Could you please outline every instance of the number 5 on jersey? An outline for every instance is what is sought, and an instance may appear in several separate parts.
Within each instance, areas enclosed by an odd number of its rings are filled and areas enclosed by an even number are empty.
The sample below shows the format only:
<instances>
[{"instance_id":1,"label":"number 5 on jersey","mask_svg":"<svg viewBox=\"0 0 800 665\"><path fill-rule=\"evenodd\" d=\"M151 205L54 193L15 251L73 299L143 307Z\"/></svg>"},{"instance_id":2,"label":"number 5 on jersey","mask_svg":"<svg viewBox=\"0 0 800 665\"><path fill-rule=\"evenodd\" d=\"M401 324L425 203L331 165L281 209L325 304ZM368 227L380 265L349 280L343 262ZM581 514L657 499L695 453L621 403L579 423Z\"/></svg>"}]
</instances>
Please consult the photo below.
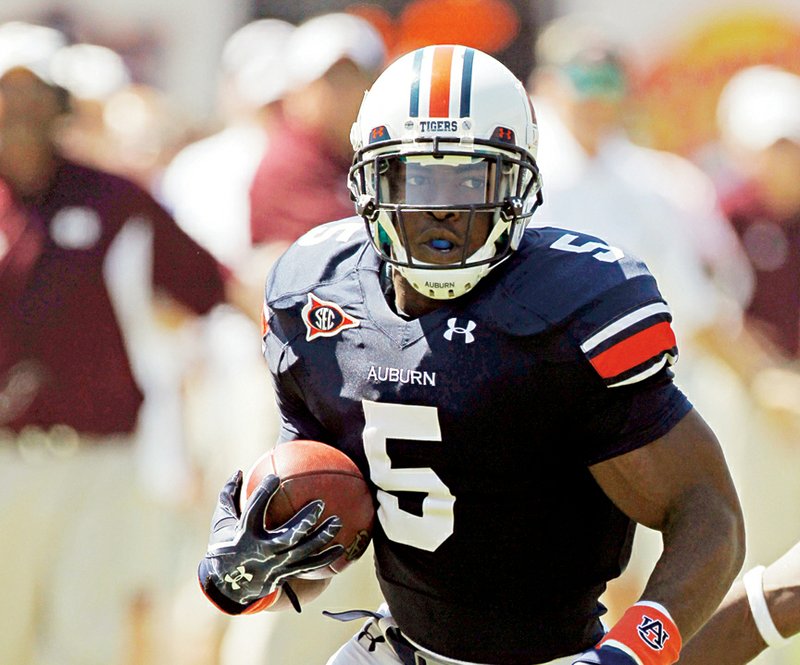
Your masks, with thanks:
<instances>
[{"instance_id":1,"label":"number 5 on jersey","mask_svg":"<svg viewBox=\"0 0 800 665\"><path fill-rule=\"evenodd\" d=\"M387 438L419 441L420 445L433 446L442 441L438 417L438 411L435 407L362 401L365 417L363 440L372 480L378 488L377 496L379 503L377 515L388 538L394 541L428 551L435 551L454 531L454 508L455 498L442 480L431 468L393 468L387 450ZM393 490L423 493L427 494L422 504L422 515L416 515L402 509L396 496L392 495Z\"/></svg>"}]
</instances>

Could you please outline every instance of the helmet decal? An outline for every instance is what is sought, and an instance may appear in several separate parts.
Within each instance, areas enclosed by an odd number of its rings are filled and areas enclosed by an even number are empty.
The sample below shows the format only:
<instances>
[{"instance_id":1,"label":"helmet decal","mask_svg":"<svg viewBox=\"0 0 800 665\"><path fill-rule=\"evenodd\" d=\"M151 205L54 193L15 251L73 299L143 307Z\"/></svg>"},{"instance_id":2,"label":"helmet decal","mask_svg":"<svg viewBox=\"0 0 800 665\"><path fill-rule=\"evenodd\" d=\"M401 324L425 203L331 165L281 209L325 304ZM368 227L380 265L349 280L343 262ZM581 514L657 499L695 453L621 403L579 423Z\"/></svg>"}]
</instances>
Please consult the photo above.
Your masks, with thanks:
<instances>
[{"instance_id":1,"label":"helmet decal","mask_svg":"<svg viewBox=\"0 0 800 665\"><path fill-rule=\"evenodd\" d=\"M427 117L466 117L470 115L471 107L472 72L475 51L471 48L451 45L442 45L428 50L420 49L414 55L409 114L410 118ZM463 58L454 57L459 49L463 52Z\"/></svg>"},{"instance_id":2,"label":"helmet decal","mask_svg":"<svg viewBox=\"0 0 800 665\"><path fill-rule=\"evenodd\" d=\"M515 133L512 129L505 127L497 127L491 135L491 139L497 141L511 144L515 144L516 140Z\"/></svg>"},{"instance_id":3,"label":"helmet decal","mask_svg":"<svg viewBox=\"0 0 800 665\"><path fill-rule=\"evenodd\" d=\"M369 139L369 143L388 140L391 138L387 128L383 125L371 129Z\"/></svg>"}]
</instances>

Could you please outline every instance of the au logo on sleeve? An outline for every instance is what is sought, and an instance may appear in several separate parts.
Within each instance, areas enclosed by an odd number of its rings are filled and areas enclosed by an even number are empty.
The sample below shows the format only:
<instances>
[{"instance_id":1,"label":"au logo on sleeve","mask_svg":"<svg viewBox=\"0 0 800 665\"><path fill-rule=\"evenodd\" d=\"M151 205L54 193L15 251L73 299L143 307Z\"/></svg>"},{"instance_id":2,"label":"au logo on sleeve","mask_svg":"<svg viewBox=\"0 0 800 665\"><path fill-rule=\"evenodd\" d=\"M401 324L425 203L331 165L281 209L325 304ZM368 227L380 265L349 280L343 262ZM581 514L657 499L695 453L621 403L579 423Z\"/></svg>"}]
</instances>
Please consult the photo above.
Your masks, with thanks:
<instances>
[{"instance_id":1,"label":"au logo on sleeve","mask_svg":"<svg viewBox=\"0 0 800 665\"><path fill-rule=\"evenodd\" d=\"M306 340L310 341L319 337L332 337L346 329L360 326L360 321L346 314L342 308L335 303L320 299L309 292L307 302L302 311L302 319L307 331Z\"/></svg>"}]
</instances>

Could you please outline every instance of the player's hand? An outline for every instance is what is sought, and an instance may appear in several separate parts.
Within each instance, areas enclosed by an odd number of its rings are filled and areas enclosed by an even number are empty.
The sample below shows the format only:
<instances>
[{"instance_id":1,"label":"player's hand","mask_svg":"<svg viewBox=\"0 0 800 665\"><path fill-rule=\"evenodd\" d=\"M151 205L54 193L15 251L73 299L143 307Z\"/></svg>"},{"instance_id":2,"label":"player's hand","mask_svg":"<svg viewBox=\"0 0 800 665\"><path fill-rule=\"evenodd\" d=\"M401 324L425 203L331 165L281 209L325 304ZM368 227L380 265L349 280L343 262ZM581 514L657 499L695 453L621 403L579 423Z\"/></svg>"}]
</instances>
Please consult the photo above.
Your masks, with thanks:
<instances>
[{"instance_id":1,"label":"player's hand","mask_svg":"<svg viewBox=\"0 0 800 665\"><path fill-rule=\"evenodd\" d=\"M603 646L598 649L592 649L583 653L574 661L572 665L586 664L591 665L636 665L636 661L631 657L622 651L613 647Z\"/></svg>"},{"instance_id":2,"label":"player's hand","mask_svg":"<svg viewBox=\"0 0 800 665\"><path fill-rule=\"evenodd\" d=\"M320 500L310 502L279 528L264 529L264 515L271 499L279 487L279 478L274 475L266 476L252 494L241 514L238 508L242 485L242 474L239 470L228 481L222 490L213 516L207 553L200 564L198 573L201 585L208 596L222 610L231 613L241 613L256 601L272 594L290 577L328 566L342 554L343 547L337 544L326 548L342 527L341 519L333 515L317 525L325 504Z\"/></svg>"}]
</instances>

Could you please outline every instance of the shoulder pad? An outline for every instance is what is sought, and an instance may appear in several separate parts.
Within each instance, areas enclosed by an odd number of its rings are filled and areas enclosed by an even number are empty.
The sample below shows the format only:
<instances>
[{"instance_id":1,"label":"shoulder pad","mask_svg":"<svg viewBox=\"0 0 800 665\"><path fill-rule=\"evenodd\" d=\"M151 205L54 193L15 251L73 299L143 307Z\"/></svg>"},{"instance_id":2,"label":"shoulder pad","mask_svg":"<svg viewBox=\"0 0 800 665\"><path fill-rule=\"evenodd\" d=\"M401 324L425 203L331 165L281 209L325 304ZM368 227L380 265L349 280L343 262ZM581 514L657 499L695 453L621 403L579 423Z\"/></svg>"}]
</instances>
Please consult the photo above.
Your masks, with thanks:
<instances>
[{"instance_id":1,"label":"shoulder pad","mask_svg":"<svg viewBox=\"0 0 800 665\"><path fill-rule=\"evenodd\" d=\"M578 311L601 298L602 294L618 286L642 280L655 283L644 263L595 237L577 232L554 228L535 228L527 230L519 249L511 260L501 279L502 287L506 294L517 306L534 313L552 326L571 318Z\"/></svg>"},{"instance_id":2,"label":"shoulder pad","mask_svg":"<svg viewBox=\"0 0 800 665\"><path fill-rule=\"evenodd\" d=\"M670 325L672 318L669 308L659 292L655 279L642 262L593 236L555 228L528 229L518 252L501 283L506 296L504 310L506 314L505 328L512 334L534 334L559 327L577 346L607 386L625 385L649 377L677 359L676 340Z\"/></svg>"},{"instance_id":3,"label":"shoulder pad","mask_svg":"<svg viewBox=\"0 0 800 665\"><path fill-rule=\"evenodd\" d=\"M302 236L289 247L277 261L270 272L266 288L266 302L271 309L280 309L293 306L299 301L304 301L306 293L322 285L328 285L344 279L352 275L365 248L370 249L363 221L359 216L317 226Z\"/></svg>"}]
</instances>

